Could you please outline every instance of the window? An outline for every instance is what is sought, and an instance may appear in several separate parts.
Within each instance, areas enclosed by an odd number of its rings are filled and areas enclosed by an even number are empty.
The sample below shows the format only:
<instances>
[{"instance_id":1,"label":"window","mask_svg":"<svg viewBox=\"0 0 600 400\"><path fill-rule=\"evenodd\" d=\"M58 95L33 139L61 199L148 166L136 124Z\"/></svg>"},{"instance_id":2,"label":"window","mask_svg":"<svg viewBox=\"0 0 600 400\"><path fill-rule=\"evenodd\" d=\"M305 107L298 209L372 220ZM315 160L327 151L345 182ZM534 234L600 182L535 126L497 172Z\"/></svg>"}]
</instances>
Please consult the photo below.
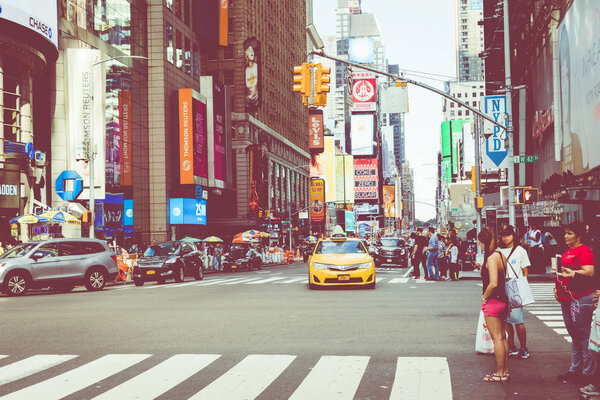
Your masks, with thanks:
<instances>
[{"instance_id":1,"label":"window","mask_svg":"<svg viewBox=\"0 0 600 400\"><path fill-rule=\"evenodd\" d=\"M461 93L457 93L457 98L461 98L462 97Z\"/></svg>"},{"instance_id":2,"label":"window","mask_svg":"<svg viewBox=\"0 0 600 400\"><path fill-rule=\"evenodd\" d=\"M34 254L37 253L42 253L43 255L41 259L53 257L57 257L58 255L57 243L50 243L50 244L46 244L41 246L36 250Z\"/></svg>"},{"instance_id":3,"label":"window","mask_svg":"<svg viewBox=\"0 0 600 400\"><path fill-rule=\"evenodd\" d=\"M451 117L454 117L455 116L455 112L453 111L451 111L450 114Z\"/></svg>"},{"instance_id":4,"label":"window","mask_svg":"<svg viewBox=\"0 0 600 400\"><path fill-rule=\"evenodd\" d=\"M85 252L83 248L86 243L76 242L61 242L60 245L60 255L63 256L72 256L77 255L90 254Z\"/></svg>"},{"instance_id":5,"label":"window","mask_svg":"<svg viewBox=\"0 0 600 400\"><path fill-rule=\"evenodd\" d=\"M476 97L477 96L476 92L472 92L472 97Z\"/></svg>"},{"instance_id":6,"label":"window","mask_svg":"<svg viewBox=\"0 0 600 400\"><path fill-rule=\"evenodd\" d=\"M451 108L454 108L455 107L455 103L453 102L451 102L450 105Z\"/></svg>"},{"instance_id":7,"label":"window","mask_svg":"<svg viewBox=\"0 0 600 400\"><path fill-rule=\"evenodd\" d=\"M193 49L193 75L194 79L199 79L199 64L200 66L199 57L198 46L194 44Z\"/></svg>"},{"instance_id":8,"label":"window","mask_svg":"<svg viewBox=\"0 0 600 400\"><path fill-rule=\"evenodd\" d=\"M190 0L184 0L184 21L186 25L190 26Z\"/></svg>"},{"instance_id":9,"label":"window","mask_svg":"<svg viewBox=\"0 0 600 400\"><path fill-rule=\"evenodd\" d=\"M223 57L225 59L229 60L233 59L233 45L230 44L230 45L224 48Z\"/></svg>"},{"instance_id":10,"label":"window","mask_svg":"<svg viewBox=\"0 0 600 400\"><path fill-rule=\"evenodd\" d=\"M233 71L231 70L225 70L223 71L223 75L224 85L234 86L234 78Z\"/></svg>"},{"instance_id":11,"label":"window","mask_svg":"<svg viewBox=\"0 0 600 400\"><path fill-rule=\"evenodd\" d=\"M465 115L468 115L466 116L470 115L470 111L468 110L466 110L465 113Z\"/></svg>"},{"instance_id":12,"label":"window","mask_svg":"<svg viewBox=\"0 0 600 400\"><path fill-rule=\"evenodd\" d=\"M175 0L166 0L166 7L172 11L174 10L174 6L173 1Z\"/></svg>"},{"instance_id":13,"label":"window","mask_svg":"<svg viewBox=\"0 0 600 400\"><path fill-rule=\"evenodd\" d=\"M477 105L477 101L473 101L472 103L473 107L476 107Z\"/></svg>"},{"instance_id":14,"label":"window","mask_svg":"<svg viewBox=\"0 0 600 400\"><path fill-rule=\"evenodd\" d=\"M4 87L2 91L0 88L0 100L4 100L4 104L0 101L0 107L3 111L3 125L4 139L6 140L19 141L20 137L20 86L17 79L8 75L4 75ZM6 68L5 71L9 69L10 68Z\"/></svg>"},{"instance_id":15,"label":"window","mask_svg":"<svg viewBox=\"0 0 600 400\"><path fill-rule=\"evenodd\" d=\"M460 110L458 110L458 116L462 116L462 111Z\"/></svg>"},{"instance_id":16,"label":"window","mask_svg":"<svg viewBox=\"0 0 600 400\"><path fill-rule=\"evenodd\" d=\"M186 74L191 75L192 71L191 59L190 40L187 38L185 38L185 66L185 70Z\"/></svg>"},{"instance_id":17,"label":"window","mask_svg":"<svg viewBox=\"0 0 600 400\"><path fill-rule=\"evenodd\" d=\"M480 92L480 96L484 96L484 92Z\"/></svg>"},{"instance_id":18,"label":"window","mask_svg":"<svg viewBox=\"0 0 600 400\"><path fill-rule=\"evenodd\" d=\"M173 29L172 25L171 25L167 23L166 28L167 43L166 50L167 61L171 63L174 63L174 40Z\"/></svg>"},{"instance_id":19,"label":"window","mask_svg":"<svg viewBox=\"0 0 600 400\"><path fill-rule=\"evenodd\" d=\"M176 44L175 63L176 67L181 68L183 67L183 37L181 32L177 31L176 32Z\"/></svg>"}]
</instances>

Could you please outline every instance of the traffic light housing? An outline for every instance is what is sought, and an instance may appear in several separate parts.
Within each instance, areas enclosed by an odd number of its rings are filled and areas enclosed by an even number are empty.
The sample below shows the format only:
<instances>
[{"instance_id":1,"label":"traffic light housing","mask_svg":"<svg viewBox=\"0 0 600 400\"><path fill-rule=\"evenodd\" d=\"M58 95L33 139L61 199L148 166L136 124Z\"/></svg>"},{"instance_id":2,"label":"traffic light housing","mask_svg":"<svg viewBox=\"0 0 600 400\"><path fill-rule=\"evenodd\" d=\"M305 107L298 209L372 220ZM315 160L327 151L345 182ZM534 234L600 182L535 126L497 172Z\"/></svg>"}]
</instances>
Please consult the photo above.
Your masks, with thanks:
<instances>
[{"instance_id":1,"label":"traffic light housing","mask_svg":"<svg viewBox=\"0 0 600 400\"><path fill-rule=\"evenodd\" d=\"M263 216L263 210L259 210L258 214L259 218L262 218Z\"/></svg>"},{"instance_id":2,"label":"traffic light housing","mask_svg":"<svg viewBox=\"0 0 600 400\"><path fill-rule=\"evenodd\" d=\"M518 192L517 204L533 204L539 201L539 192L537 188L521 188L520 192Z\"/></svg>"},{"instance_id":3,"label":"traffic light housing","mask_svg":"<svg viewBox=\"0 0 600 400\"><path fill-rule=\"evenodd\" d=\"M315 94L330 93L330 77L329 75L331 71L329 67L323 67L321 63L317 63L319 64L315 64Z\"/></svg>"},{"instance_id":4,"label":"traffic light housing","mask_svg":"<svg viewBox=\"0 0 600 400\"><path fill-rule=\"evenodd\" d=\"M471 168L471 174L472 188L472 192L476 193L477 184L476 175L476 168L477 167L473 166Z\"/></svg>"},{"instance_id":5,"label":"traffic light housing","mask_svg":"<svg viewBox=\"0 0 600 400\"><path fill-rule=\"evenodd\" d=\"M308 63L303 63L302 66L294 66L293 89L294 92L300 92L303 98L303 103L307 104L308 99L311 95L311 71Z\"/></svg>"},{"instance_id":6,"label":"traffic light housing","mask_svg":"<svg viewBox=\"0 0 600 400\"><path fill-rule=\"evenodd\" d=\"M483 198L480 196L476 196L474 200L475 204L475 208L478 209L482 209L484 205Z\"/></svg>"}]
</instances>

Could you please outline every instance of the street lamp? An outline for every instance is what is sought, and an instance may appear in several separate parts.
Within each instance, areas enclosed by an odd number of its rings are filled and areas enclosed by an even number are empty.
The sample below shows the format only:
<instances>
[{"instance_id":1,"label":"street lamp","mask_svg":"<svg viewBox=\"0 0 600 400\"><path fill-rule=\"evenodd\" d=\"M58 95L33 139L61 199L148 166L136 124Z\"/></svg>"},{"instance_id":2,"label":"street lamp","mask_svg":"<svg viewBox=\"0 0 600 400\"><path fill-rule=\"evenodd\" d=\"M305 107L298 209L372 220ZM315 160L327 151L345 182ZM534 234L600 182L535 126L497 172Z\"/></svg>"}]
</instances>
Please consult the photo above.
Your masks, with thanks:
<instances>
[{"instance_id":1,"label":"street lamp","mask_svg":"<svg viewBox=\"0 0 600 400\"><path fill-rule=\"evenodd\" d=\"M90 125L92 128L91 133L87 142L86 157L88 162L89 172L89 206L90 216L89 237L93 238L95 235L94 227L95 223L95 174L94 167L95 169L94 161L96 154L94 147L94 126L93 115L93 111L90 115ZM90 78L90 84L91 102L92 110L94 110L94 89L93 85L94 81L93 76L94 66L110 61L121 59L143 59L147 60L149 58L142 56L117 56L96 62L90 65L90 70L89 74Z\"/></svg>"}]
</instances>

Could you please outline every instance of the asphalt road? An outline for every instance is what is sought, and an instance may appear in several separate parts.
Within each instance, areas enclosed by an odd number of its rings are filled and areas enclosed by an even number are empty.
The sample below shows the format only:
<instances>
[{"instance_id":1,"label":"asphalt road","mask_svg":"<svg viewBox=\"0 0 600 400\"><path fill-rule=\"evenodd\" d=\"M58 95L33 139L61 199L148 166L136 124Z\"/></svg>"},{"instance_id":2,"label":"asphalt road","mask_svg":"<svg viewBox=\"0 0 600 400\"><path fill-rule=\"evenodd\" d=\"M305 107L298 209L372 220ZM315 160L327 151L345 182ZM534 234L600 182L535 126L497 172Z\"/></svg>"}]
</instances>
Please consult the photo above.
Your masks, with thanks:
<instances>
[{"instance_id":1,"label":"asphalt road","mask_svg":"<svg viewBox=\"0 0 600 400\"><path fill-rule=\"evenodd\" d=\"M525 315L532 358L510 362L511 380L508 384L482 383L483 375L494 371L494 357L473 352L481 289L476 279L453 282L417 283L405 278L407 269L378 269L376 290L350 288L310 291L306 284L306 264L266 268L262 271L207 275L201 283L189 279L183 283L115 286L93 294L80 289L64 294L40 291L18 298L1 297L0 356L0 390L0 398L36 399L145 398L176 399L320 399L420 399L424 400L469 399L577 399L577 386L558 383L555 376L568 370L571 345L556 331L528 311ZM552 292L549 284L539 284L538 293Z\"/></svg>"}]
</instances>

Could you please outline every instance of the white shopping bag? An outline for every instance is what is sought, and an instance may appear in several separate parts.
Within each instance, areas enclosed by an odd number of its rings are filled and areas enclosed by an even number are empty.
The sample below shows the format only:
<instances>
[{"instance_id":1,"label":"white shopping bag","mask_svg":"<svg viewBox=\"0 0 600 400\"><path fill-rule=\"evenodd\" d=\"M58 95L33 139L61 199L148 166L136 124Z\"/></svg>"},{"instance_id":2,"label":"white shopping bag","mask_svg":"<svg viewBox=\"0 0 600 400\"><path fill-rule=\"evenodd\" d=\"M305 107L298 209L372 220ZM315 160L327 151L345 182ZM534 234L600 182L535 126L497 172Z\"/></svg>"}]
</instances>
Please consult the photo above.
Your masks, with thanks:
<instances>
[{"instance_id":1,"label":"white shopping bag","mask_svg":"<svg viewBox=\"0 0 600 400\"><path fill-rule=\"evenodd\" d=\"M479 353L488 354L494 354L494 345L490 334L485 323L483 312L484 311L480 311L476 337L475 351Z\"/></svg>"}]
</instances>

